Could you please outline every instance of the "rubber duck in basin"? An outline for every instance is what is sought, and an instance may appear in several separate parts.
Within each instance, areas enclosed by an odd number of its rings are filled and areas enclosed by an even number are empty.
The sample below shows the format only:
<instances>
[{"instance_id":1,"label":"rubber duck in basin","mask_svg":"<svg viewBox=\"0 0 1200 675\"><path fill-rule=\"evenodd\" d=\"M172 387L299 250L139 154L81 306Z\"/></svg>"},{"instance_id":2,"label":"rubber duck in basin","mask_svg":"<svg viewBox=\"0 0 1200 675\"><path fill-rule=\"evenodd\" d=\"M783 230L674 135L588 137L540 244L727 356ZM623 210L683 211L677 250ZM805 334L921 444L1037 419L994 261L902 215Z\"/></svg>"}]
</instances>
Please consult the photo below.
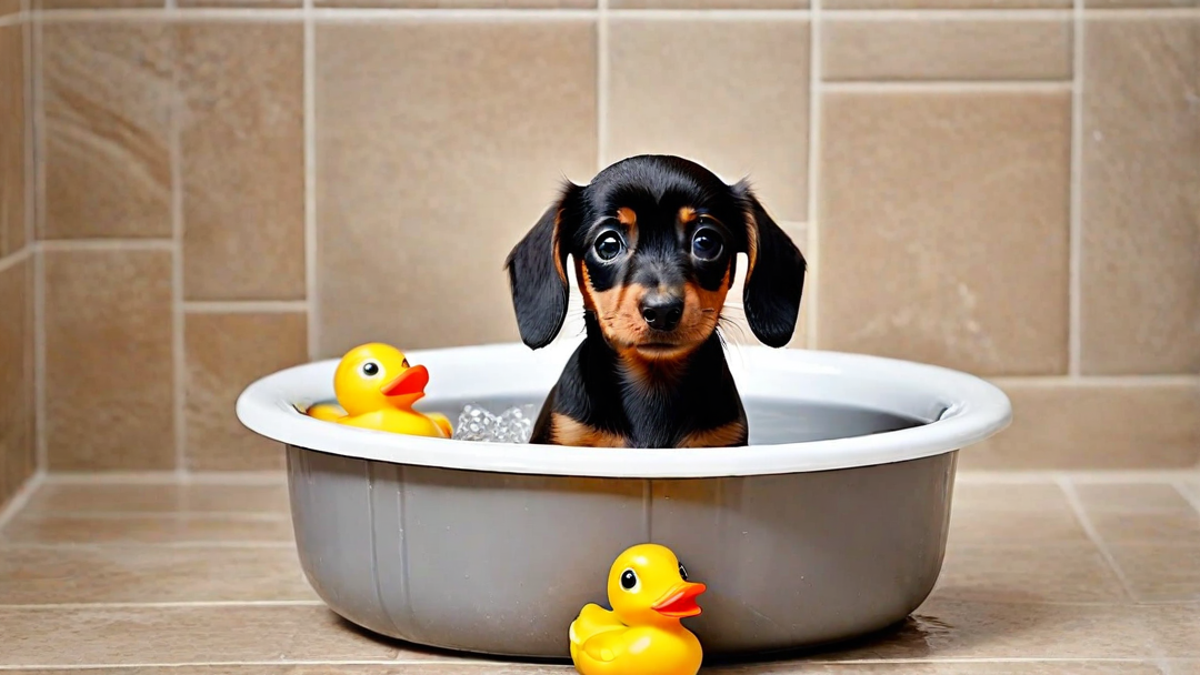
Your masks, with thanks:
<instances>
[{"instance_id":1,"label":"rubber duck in basin","mask_svg":"<svg viewBox=\"0 0 1200 675\"><path fill-rule=\"evenodd\" d=\"M570 652L577 671L583 675L696 675L702 663L702 647L696 636L680 624L681 619L698 615L702 612L694 599L706 590L705 584L689 582L686 570L671 550L658 544L639 544L624 551L610 567L606 594L614 610L608 611L595 604L585 605L569 629Z\"/></svg>"},{"instance_id":2,"label":"rubber duck in basin","mask_svg":"<svg viewBox=\"0 0 1200 675\"><path fill-rule=\"evenodd\" d=\"M424 390L430 380L428 370L422 365L412 366L403 352L389 345L380 343L368 343L353 348L344 355L335 371L334 388L339 407L328 403L315 404L306 413L315 418L352 426L396 433L447 438L453 437L451 423L445 416L435 413L423 413L413 409L413 405L426 394Z\"/></svg>"}]
</instances>

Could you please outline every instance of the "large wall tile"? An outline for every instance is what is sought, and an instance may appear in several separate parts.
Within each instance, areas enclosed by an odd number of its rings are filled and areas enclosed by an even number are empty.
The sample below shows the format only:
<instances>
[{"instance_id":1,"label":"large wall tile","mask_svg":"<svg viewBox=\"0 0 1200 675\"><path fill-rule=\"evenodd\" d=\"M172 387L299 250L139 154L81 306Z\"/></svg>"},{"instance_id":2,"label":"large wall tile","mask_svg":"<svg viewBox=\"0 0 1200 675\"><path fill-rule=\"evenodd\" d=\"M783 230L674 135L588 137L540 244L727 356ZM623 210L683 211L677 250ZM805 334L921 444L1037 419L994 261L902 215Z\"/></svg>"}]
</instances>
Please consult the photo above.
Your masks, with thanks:
<instances>
[{"instance_id":1,"label":"large wall tile","mask_svg":"<svg viewBox=\"0 0 1200 675\"><path fill-rule=\"evenodd\" d=\"M157 250L83 250L45 252L46 426L50 470L132 469L145 470L175 467L171 289L171 252Z\"/></svg>"},{"instance_id":2,"label":"large wall tile","mask_svg":"<svg viewBox=\"0 0 1200 675\"><path fill-rule=\"evenodd\" d=\"M749 175L769 212L779 220L807 220L807 166L809 90L809 24L804 21L669 21L615 19L610 22L610 94L608 98L609 141L605 157L610 161L646 152L681 155L704 164L730 182Z\"/></svg>"},{"instance_id":3,"label":"large wall tile","mask_svg":"<svg viewBox=\"0 0 1200 675\"><path fill-rule=\"evenodd\" d=\"M408 348L517 339L516 324L503 267L508 252L549 206L564 176L577 181L589 180L596 166L595 29L591 22L558 21L543 23L434 22L381 25L319 25L317 29L318 259L320 356L337 355L360 341L383 340Z\"/></svg>"},{"instance_id":4,"label":"large wall tile","mask_svg":"<svg viewBox=\"0 0 1200 675\"><path fill-rule=\"evenodd\" d=\"M305 293L303 64L303 27L298 23L183 23L178 30L183 110L180 117L184 195L184 291L186 299L304 299Z\"/></svg>"},{"instance_id":5,"label":"large wall tile","mask_svg":"<svg viewBox=\"0 0 1200 675\"><path fill-rule=\"evenodd\" d=\"M827 80L1041 80L1070 79L1072 71L1071 21L1069 17L1039 20L979 20L961 19L896 20L830 19L822 27L823 77Z\"/></svg>"},{"instance_id":6,"label":"large wall tile","mask_svg":"<svg viewBox=\"0 0 1200 675\"><path fill-rule=\"evenodd\" d=\"M186 454L188 468L195 470L244 470L283 468L283 446L251 432L242 425L235 415L236 400L242 391L255 380L278 370L300 364L307 360L306 316L302 313L253 313L219 314L196 313L186 315L185 343L187 375L186 398Z\"/></svg>"},{"instance_id":7,"label":"large wall tile","mask_svg":"<svg viewBox=\"0 0 1200 675\"><path fill-rule=\"evenodd\" d=\"M165 8L165 0L30 0L37 9L48 10L89 9L123 9L146 8Z\"/></svg>"},{"instance_id":8,"label":"large wall tile","mask_svg":"<svg viewBox=\"0 0 1200 675\"><path fill-rule=\"evenodd\" d=\"M823 114L820 296L817 339L820 347L913 359L985 374L1051 374L1065 372L1067 358L1069 142L1071 101L1069 92L840 92L827 94Z\"/></svg>"},{"instance_id":9,"label":"large wall tile","mask_svg":"<svg viewBox=\"0 0 1200 675\"><path fill-rule=\"evenodd\" d=\"M1200 87L1200 17L1089 21L1085 34L1083 165L1083 231L1081 302L1082 338L1081 367L1086 374L1164 373L1200 373Z\"/></svg>"},{"instance_id":10,"label":"large wall tile","mask_svg":"<svg viewBox=\"0 0 1200 675\"><path fill-rule=\"evenodd\" d=\"M1001 384L1013 404L1013 423L1008 429L986 441L963 451L960 466L965 469L1143 469L1192 467L1200 460L1200 384L1189 382L1128 384L1094 384L1083 380L1075 383L1049 384L1041 382L1008 381Z\"/></svg>"},{"instance_id":11,"label":"large wall tile","mask_svg":"<svg viewBox=\"0 0 1200 675\"><path fill-rule=\"evenodd\" d=\"M0 504L6 502L33 472L35 463L33 364L33 323L32 308L33 286L33 262L31 257L0 271Z\"/></svg>"},{"instance_id":12,"label":"large wall tile","mask_svg":"<svg viewBox=\"0 0 1200 675\"><path fill-rule=\"evenodd\" d=\"M24 52L23 25L13 25L0 28L0 257L21 249L26 244L25 139Z\"/></svg>"},{"instance_id":13,"label":"large wall tile","mask_svg":"<svg viewBox=\"0 0 1200 675\"><path fill-rule=\"evenodd\" d=\"M48 23L43 26L45 128L43 134L46 209L43 236L47 238L102 237L166 237L171 235L169 135L171 98L170 29L167 23L90 22L86 23Z\"/></svg>"}]
</instances>

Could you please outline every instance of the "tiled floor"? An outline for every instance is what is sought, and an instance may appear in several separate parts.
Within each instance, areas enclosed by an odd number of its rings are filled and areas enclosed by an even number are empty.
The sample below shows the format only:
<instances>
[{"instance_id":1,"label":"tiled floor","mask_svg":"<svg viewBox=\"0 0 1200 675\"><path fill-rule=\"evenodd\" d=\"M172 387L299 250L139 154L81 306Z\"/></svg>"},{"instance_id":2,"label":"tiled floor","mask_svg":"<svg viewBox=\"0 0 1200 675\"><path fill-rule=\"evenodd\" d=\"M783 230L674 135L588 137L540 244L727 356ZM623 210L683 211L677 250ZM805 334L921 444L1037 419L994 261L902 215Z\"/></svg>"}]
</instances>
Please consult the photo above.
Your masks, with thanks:
<instances>
[{"instance_id":1,"label":"tiled floor","mask_svg":"<svg viewBox=\"0 0 1200 675\"><path fill-rule=\"evenodd\" d=\"M0 529L0 671L51 673L97 667L102 672L150 675L293 674L529 675L574 672L570 667L462 659L369 636L338 620L312 593L295 558L283 478L246 483L88 483L51 477ZM887 634L852 646L789 660L715 667L705 671L761 675L802 672L861 673L959 673L978 675L1061 673L1200 675L1200 472L1161 475L959 475L947 561L937 590L905 624Z\"/></svg>"}]
</instances>

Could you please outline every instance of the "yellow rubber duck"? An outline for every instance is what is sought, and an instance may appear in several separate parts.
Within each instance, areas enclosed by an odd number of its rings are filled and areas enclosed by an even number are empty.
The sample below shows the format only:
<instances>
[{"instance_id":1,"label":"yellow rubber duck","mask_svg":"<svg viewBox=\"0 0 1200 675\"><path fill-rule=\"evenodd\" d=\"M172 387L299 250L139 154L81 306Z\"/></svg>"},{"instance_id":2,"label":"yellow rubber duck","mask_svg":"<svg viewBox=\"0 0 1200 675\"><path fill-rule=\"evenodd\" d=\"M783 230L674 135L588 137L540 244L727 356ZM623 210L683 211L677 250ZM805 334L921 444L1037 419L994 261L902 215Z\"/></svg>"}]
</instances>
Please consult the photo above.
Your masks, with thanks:
<instances>
[{"instance_id":1,"label":"yellow rubber duck","mask_svg":"<svg viewBox=\"0 0 1200 675\"><path fill-rule=\"evenodd\" d=\"M335 395L342 410L332 404L316 404L306 411L312 417L351 426L403 434L450 438L452 434L451 424L445 416L435 413L426 414L414 410L412 406L425 395L424 390L429 380L429 372L423 365L411 366L403 353L394 347L380 343L368 343L353 348L341 359L334 376Z\"/></svg>"},{"instance_id":2,"label":"yellow rubber duck","mask_svg":"<svg viewBox=\"0 0 1200 675\"><path fill-rule=\"evenodd\" d=\"M608 611L595 604L586 605L569 628L570 652L577 671L583 675L696 675L702 663L702 650L699 640L681 624L680 619L699 615L702 611L694 599L706 590L705 584L689 582L686 570L669 548L655 544L640 544L625 550L614 562L609 573L607 595L613 610Z\"/></svg>"}]
</instances>

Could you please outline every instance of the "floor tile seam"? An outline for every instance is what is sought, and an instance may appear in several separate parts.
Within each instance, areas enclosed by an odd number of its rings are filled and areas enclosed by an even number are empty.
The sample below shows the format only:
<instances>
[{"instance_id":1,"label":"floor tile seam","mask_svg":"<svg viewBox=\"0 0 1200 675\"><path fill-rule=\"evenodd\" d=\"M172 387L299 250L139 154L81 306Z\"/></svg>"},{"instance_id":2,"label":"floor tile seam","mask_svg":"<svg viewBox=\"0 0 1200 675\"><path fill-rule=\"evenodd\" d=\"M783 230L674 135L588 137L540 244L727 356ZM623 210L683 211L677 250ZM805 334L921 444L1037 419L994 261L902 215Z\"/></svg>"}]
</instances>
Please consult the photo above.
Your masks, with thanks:
<instances>
[{"instance_id":1,"label":"floor tile seam","mask_svg":"<svg viewBox=\"0 0 1200 675\"><path fill-rule=\"evenodd\" d=\"M1127 596L1131 600L1136 600L1137 596L1133 590L1132 585L1095 527L1082 504L1074 485L1065 477L1060 476L1057 482L1080 525L1106 562L1110 570L1116 577Z\"/></svg>"}]
</instances>

